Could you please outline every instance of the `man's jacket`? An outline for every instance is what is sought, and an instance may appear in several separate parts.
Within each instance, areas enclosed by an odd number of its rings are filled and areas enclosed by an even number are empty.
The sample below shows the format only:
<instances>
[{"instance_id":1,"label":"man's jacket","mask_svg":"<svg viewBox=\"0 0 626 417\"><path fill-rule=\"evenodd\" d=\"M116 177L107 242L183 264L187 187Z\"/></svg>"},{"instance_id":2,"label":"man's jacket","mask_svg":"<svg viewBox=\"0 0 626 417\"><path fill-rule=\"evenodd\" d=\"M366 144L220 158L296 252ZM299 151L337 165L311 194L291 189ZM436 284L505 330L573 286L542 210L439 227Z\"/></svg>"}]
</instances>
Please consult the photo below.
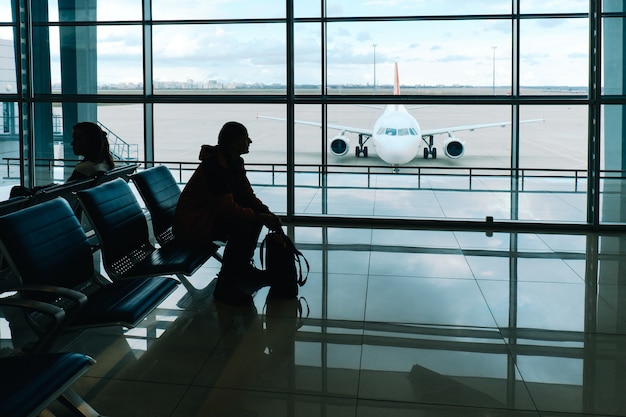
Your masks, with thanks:
<instances>
[{"instance_id":1,"label":"man's jacket","mask_svg":"<svg viewBox=\"0 0 626 417\"><path fill-rule=\"evenodd\" d=\"M243 159L229 160L219 146L203 145L200 152L200 164L182 191L176 210L173 232L177 239L200 242L209 242L215 240L224 240L223 232L224 226L231 222L255 221L258 213L268 213L269 209L255 195L247 178Z\"/></svg>"}]
</instances>

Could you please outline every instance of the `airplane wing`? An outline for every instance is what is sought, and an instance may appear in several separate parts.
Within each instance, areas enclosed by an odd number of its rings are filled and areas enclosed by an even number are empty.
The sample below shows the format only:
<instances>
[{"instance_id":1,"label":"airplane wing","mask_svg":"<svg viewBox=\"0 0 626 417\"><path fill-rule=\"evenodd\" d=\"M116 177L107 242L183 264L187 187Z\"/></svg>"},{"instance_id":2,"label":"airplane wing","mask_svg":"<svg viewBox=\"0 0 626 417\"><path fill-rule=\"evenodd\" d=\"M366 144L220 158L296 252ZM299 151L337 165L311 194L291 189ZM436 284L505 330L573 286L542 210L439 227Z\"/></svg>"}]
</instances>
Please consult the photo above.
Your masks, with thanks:
<instances>
[{"instance_id":1,"label":"airplane wing","mask_svg":"<svg viewBox=\"0 0 626 417\"><path fill-rule=\"evenodd\" d=\"M450 127L439 128L435 129L425 129L421 131L422 136L427 136L443 134L448 134L453 132L462 131L473 131L477 129L487 128L494 127L504 127L513 123L509 121L507 122L503 122L469 125ZM541 122L545 120L542 119L532 119L520 121L520 124L523 123Z\"/></svg>"},{"instance_id":2,"label":"airplane wing","mask_svg":"<svg viewBox=\"0 0 626 417\"><path fill-rule=\"evenodd\" d=\"M327 124L327 128L347 132L366 135L371 136L373 131L369 129L333 124ZM312 121L294 120L294 123L299 124L313 126L322 128L321 123ZM276 117L268 116L257 115L257 118L282 121L284 122L287 120L284 118L280 118Z\"/></svg>"},{"instance_id":3,"label":"airplane wing","mask_svg":"<svg viewBox=\"0 0 626 417\"><path fill-rule=\"evenodd\" d=\"M459 131L472 131L479 129L494 127L504 127L513 123L507 120L507 122L487 123L483 124L467 125L424 130L421 131L422 136L427 136L444 134L448 134ZM328 128L342 131L371 136L373 131L369 129L333 124L327 124ZM294 123L318 127L321 127L321 123L317 122L298 120L294 120ZM286 119L277 117L257 115L258 118L282 121L286 121ZM532 119L520 121L520 123L542 122L544 119Z\"/></svg>"},{"instance_id":4,"label":"airplane wing","mask_svg":"<svg viewBox=\"0 0 626 417\"><path fill-rule=\"evenodd\" d=\"M361 105L358 105L358 106L367 108L371 108L379 110L384 110L386 106L384 105L372 105L365 104ZM434 107L436 105L418 105L414 106L405 106L407 110L412 110L426 108L430 107Z\"/></svg>"}]
</instances>

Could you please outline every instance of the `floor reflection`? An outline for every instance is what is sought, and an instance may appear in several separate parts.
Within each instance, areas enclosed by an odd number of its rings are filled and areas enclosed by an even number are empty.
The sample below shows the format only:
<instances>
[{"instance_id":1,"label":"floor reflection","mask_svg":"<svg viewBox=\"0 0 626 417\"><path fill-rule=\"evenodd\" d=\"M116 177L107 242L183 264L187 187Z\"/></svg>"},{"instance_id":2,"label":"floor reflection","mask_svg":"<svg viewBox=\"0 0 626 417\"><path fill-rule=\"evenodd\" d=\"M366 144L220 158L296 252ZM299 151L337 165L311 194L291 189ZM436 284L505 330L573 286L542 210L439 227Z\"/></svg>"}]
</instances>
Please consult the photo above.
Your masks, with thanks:
<instances>
[{"instance_id":1,"label":"floor reflection","mask_svg":"<svg viewBox=\"0 0 626 417\"><path fill-rule=\"evenodd\" d=\"M252 308L233 307L213 302L212 298L181 303L186 291L180 287L139 329L94 329L68 339L57 349L79 351L92 355L98 362L74 388L102 413L113 416L362 416L524 416L625 415L626 364L625 285L622 272L626 264L624 236L495 233L490 237L478 232L324 228L306 227L288 230L311 264L309 279L295 300L272 300L266 287L256 294ZM209 264L193 278L207 281L214 277L219 265ZM2 327L4 347L9 346L6 327Z\"/></svg>"}]
</instances>

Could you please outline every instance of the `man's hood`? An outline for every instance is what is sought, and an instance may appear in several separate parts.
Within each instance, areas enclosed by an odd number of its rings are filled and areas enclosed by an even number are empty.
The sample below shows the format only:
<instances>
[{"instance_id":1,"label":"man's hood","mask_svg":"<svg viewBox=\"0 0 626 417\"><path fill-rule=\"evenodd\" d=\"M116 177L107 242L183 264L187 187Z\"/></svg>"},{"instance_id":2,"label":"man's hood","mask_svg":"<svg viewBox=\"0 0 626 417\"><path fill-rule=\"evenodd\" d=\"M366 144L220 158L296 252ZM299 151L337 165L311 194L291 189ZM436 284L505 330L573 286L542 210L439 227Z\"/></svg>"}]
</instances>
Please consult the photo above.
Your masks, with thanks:
<instances>
[{"instance_id":1,"label":"man's hood","mask_svg":"<svg viewBox=\"0 0 626 417\"><path fill-rule=\"evenodd\" d=\"M199 155L199 159L202 161L209 159L210 156L213 155L218 152L218 147L214 145L208 145L206 144L201 146L200 154Z\"/></svg>"},{"instance_id":2,"label":"man's hood","mask_svg":"<svg viewBox=\"0 0 626 417\"><path fill-rule=\"evenodd\" d=\"M218 163L224 167L243 166L244 160L239 157L234 160L230 160L219 145L205 145L207 144L201 146L199 157L200 160L203 161L213 158L217 159Z\"/></svg>"}]
</instances>

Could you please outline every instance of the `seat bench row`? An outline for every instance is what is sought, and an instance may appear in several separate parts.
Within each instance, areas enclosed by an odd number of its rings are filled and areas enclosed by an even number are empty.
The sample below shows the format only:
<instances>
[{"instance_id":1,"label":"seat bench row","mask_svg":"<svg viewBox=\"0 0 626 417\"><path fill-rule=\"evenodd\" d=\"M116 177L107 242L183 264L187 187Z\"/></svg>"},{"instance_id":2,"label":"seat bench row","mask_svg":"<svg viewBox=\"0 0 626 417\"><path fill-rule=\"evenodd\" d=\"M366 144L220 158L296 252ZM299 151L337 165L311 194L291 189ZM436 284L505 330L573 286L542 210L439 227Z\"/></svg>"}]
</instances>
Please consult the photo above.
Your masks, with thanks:
<instances>
[{"instance_id":1,"label":"seat bench row","mask_svg":"<svg viewBox=\"0 0 626 417\"><path fill-rule=\"evenodd\" d=\"M12 271L19 278L20 286L11 289L17 294L0 299L3 314L7 309L20 308L30 328L37 336L35 341L24 346L25 351L43 359L42 372L59 365L54 361L63 360L51 353L60 336L70 330L102 326L119 325L131 328L136 326L182 283L193 297L204 297L209 286L199 289L193 286L188 279L212 256L220 257L217 253L218 245L207 247L195 247L179 244L169 230L180 190L167 167L154 167L130 176L137 186L151 213L158 246L153 245L149 238L147 219L128 182L120 178L76 191L74 195L97 236L107 277L94 268L94 256L88 236L67 199L59 197L0 216L0 247ZM66 389L70 380L51 376L48 383ZM1 390L0 408L10 405L11 399L4 396L5 390ZM3 373L17 362L0 362L0 369ZM78 368L74 376L78 378L86 369L88 365ZM99 415L89 406L84 415ZM76 399L76 395L67 390L64 396Z\"/></svg>"},{"instance_id":2,"label":"seat bench row","mask_svg":"<svg viewBox=\"0 0 626 417\"><path fill-rule=\"evenodd\" d=\"M72 181L62 184L53 185L39 189L30 196L17 196L0 202L0 216L7 214L51 200L58 197L65 199L70 205L76 216L81 220L82 214L82 209L77 199L77 192L83 190L95 187L110 181L120 178L127 182L130 180L130 176L136 172L139 164L133 163L131 164L123 164L93 177ZM83 224L87 232L91 239L94 233L87 224ZM7 263L1 260L2 256L0 253L0 262L5 268ZM97 244L94 243L92 250L97 250Z\"/></svg>"},{"instance_id":3,"label":"seat bench row","mask_svg":"<svg viewBox=\"0 0 626 417\"><path fill-rule=\"evenodd\" d=\"M75 195L78 191L94 187L109 181L119 178L129 181L131 175L136 172L139 164L133 163L120 165L108 171L102 173L93 177L68 182L39 189L29 196L19 196L0 202L0 215L3 215L59 197L65 198L78 216L81 209Z\"/></svg>"}]
</instances>

